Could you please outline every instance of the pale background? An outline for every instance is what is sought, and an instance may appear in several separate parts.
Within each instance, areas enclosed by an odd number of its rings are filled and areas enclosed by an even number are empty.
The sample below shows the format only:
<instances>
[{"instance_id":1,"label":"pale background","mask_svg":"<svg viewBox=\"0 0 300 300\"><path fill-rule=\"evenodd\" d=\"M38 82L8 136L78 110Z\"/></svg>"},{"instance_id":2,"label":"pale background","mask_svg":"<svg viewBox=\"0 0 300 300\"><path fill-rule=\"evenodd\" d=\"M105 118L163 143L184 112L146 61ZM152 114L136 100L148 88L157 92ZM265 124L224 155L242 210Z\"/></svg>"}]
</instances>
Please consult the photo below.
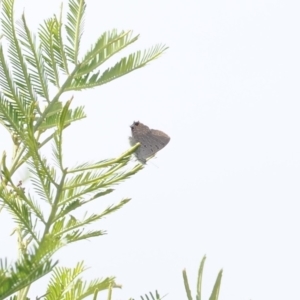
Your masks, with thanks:
<instances>
[{"instance_id":1,"label":"pale background","mask_svg":"<svg viewBox=\"0 0 300 300\"><path fill-rule=\"evenodd\" d=\"M71 266L83 259L90 268L84 275L88 278L115 275L118 282L123 284L123 289L114 293L114 299L129 299L158 289L162 295L168 294L167 299L186 299L181 274L183 268L187 268L194 294L198 266L203 255L208 255L204 272L204 300L208 298L218 271L224 269L220 298L234 300L299 299L300 241L299 199L300 161L300 98L299 84L300 80L299 1L254 0L250 1L187 1L156 0L96 1L88 0L83 45L85 50L103 31L114 28L132 29L142 37L128 51L142 49L161 42L171 47L163 56L146 67L101 87L75 94L75 105L85 105L88 118L67 129L65 153L67 163L112 157L128 149L129 124L138 119L152 128L163 130L171 136L171 141L144 170L128 181L118 186L116 192L90 206L90 210L97 211L128 196L133 199L126 207L98 224L100 229L108 230L107 236L67 247L57 255L64 265ZM45 18L58 11L60 1L18 1L16 11L20 14L24 7L30 24L33 28ZM10 237L8 216L1 214L0 249L1 257L15 258L15 237ZM1 128L0 150L10 151L10 141L6 132ZM44 286L40 283L33 286L31 296L41 295Z\"/></svg>"}]
</instances>

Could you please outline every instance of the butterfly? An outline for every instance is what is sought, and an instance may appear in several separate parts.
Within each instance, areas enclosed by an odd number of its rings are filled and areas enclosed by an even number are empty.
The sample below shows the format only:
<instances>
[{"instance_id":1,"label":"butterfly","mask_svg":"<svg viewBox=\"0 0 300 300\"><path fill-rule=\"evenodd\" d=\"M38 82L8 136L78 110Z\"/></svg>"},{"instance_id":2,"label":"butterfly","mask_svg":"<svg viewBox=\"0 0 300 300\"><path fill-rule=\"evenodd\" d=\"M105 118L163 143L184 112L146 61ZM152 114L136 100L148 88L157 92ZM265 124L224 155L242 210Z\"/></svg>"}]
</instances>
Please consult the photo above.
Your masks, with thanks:
<instances>
[{"instance_id":1,"label":"butterfly","mask_svg":"<svg viewBox=\"0 0 300 300\"><path fill-rule=\"evenodd\" d=\"M138 160L143 163L146 164L146 159L154 155L168 144L170 140L170 137L162 131L151 129L147 126L138 121L133 123L130 127L131 127L132 137L129 138L131 146L135 145L137 143L141 143L140 147L136 150L135 154Z\"/></svg>"}]
</instances>

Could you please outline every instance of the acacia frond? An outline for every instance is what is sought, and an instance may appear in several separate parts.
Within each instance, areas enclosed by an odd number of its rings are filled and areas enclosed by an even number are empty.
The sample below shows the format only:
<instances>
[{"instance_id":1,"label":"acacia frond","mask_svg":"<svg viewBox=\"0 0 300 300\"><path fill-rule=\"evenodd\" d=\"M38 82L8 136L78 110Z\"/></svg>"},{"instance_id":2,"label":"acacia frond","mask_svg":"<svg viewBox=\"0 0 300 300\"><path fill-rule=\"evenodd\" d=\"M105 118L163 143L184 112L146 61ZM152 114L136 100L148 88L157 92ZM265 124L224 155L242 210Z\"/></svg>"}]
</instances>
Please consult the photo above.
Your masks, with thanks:
<instances>
[{"instance_id":1,"label":"acacia frond","mask_svg":"<svg viewBox=\"0 0 300 300\"><path fill-rule=\"evenodd\" d=\"M101 219L105 216L119 209L131 200L129 199L125 199L117 204L109 206L109 207L99 214L93 214L89 216L84 216L83 219L77 219L71 215L63 210L59 213L57 215L52 222L53 224L49 233L53 240L57 240L57 246L55 251L61 247L60 241L64 244L87 239L105 234L105 231L99 230L87 230L85 226L92 224ZM73 208L76 209L77 207ZM68 217L65 216L68 215Z\"/></svg>"},{"instance_id":2,"label":"acacia frond","mask_svg":"<svg viewBox=\"0 0 300 300\"><path fill-rule=\"evenodd\" d=\"M0 122L5 125L8 130L13 131L19 135L19 136L23 137L24 121L25 121L28 104L24 98L19 91L13 77L8 64L5 58L2 45L0 45L0 84L1 88L0 95Z\"/></svg>"},{"instance_id":3,"label":"acacia frond","mask_svg":"<svg viewBox=\"0 0 300 300\"><path fill-rule=\"evenodd\" d=\"M66 45L66 54L70 60L76 66L78 62L79 49L81 38L83 33L84 21L84 16L86 5L84 0L69 0L69 11L67 15L67 23L65 27L67 35L67 39L70 45Z\"/></svg>"},{"instance_id":4,"label":"acacia frond","mask_svg":"<svg viewBox=\"0 0 300 300\"><path fill-rule=\"evenodd\" d=\"M29 29L26 22L24 13L22 16L22 20L18 22L19 26L17 30L19 36L20 42L23 47L23 54L25 58L29 65L28 71L30 72L30 77L34 91L42 97L49 102L50 101L48 87L48 81L45 69L44 67L45 63L42 54L41 49L37 45L36 38L34 34Z\"/></svg>"},{"instance_id":5,"label":"acacia frond","mask_svg":"<svg viewBox=\"0 0 300 300\"><path fill-rule=\"evenodd\" d=\"M57 262L54 263L50 260L42 260L38 262L36 261L34 256L27 256L20 261L13 264L8 264L6 260L0 259L0 300L6 299L6 298L27 286L52 271L55 266Z\"/></svg>"},{"instance_id":6,"label":"acacia frond","mask_svg":"<svg viewBox=\"0 0 300 300\"><path fill-rule=\"evenodd\" d=\"M27 103L29 103L36 100L37 98L31 82L25 59L23 55L22 48L20 44L19 37L17 33L16 24L14 18L14 0L3 0L2 3L2 14L1 23L5 38L8 40L8 55L12 69L12 76L22 96ZM15 101L18 100L14 98Z\"/></svg>"},{"instance_id":7,"label":"acacia frond","mask_svg":"<svg viewBox=\"0 0 300 300\"><path fill-rule=\"evenodd\" d=\"M20 113L20 110L15 106L13 102L6 98L3 93L0 92L0 123L2 123L11 133L14 132L18 134L19 136L23 136L23 132L22 130L24 127L24 123L25 125L24 118L25 120L24 114Z\"/></svg>"},{"instance_id":8,"label":"acacia frond","mask_svg":"<svg viewBox=\"0 0 300 300\"><path fill-rule=\"evenodd\" d=\"M49 233L44 233L42 238L38 243L34 243L28 247L27 251L34 257L35 261L48 260L52 257L55 252L56 254L56 252L67 244L65 240L61 240L60 238Z\"/></svg>"},{"instance_id":9,"label":"acacia frond","mask_svg":"<svg viewBox=\"0 0 300 300\"><path fill-rule=\"evenodd\" d=\"M78 278L86 269L83 264L83 262L77 264L74 269L62 267L54 269L52 277L51 277L48 285L46 299L49 300L63 299L68 300L79 299L83 299L91 295L93 295L96 290L100 291L108 289L110 286L115 287L119 287L115 284L114 277L108 277L104 279L95 279L89 282L84 281L80 278Z\"/></svg>"},{"instance_id":10,"label":"acacia frond","mask_svg":"<svg viewBox=\"0 0 300 300\"><path fill-rule=\"evenodd\" d=\"M133 36L132 38L132 31L121 31L119 34L116 29L110 31L104 32L101 36L97 41L85 55L81 62L81 69L77 72L76 77L81 77L86 74L93 72L96 68L100 66L115 54L119 52L126 47L133 43L138 39L139 35Z\"/></svg>"},{"instance_id":11,"label":"acacia frond","mask_svg":"<svg viewBox=\"0 0 300 300\"><path fill-rule=\"evenodd\" d=\"M25 115L25 108L28 104L23 98L14 80L9 64L6 59L5 56L3 47L0 44L0 74L1 92L13 103L15 110L18 110L24 117Z\"/></svg>"},{"instance_id":12,"label":"acacia frond","mask_svg":"<svg viewBox=\"0 0 300 300\"><path fill-rule=\"evenodd\" d=\"M64 205L69 202L75 199L84 197L89 197L89 201L93 200L99 197L104 194L106 190L111 188L114 185L118 184L127 179L143 168L143 165L139 164L129 171L117 172L117 170L111 171L109 169L107 173L100 172L100 173L94 171L92 172L85 172L74 177L74 181L72 180L66 180L66 184L63 189L61 194L61 198L60 205ZM120 164L113 168L120 168L126 165Z\"/></svg>"},{"instance_id":13,"label":"acacia frond","mask_svg":"<svg viewBox=\"0 0 300 300\"><path fill-rule=\"evenodd\" d=\"M28 204L24 201L25 195L21 196L23 193L21 190L19 195L13 192L9 192L2 188L1 187L0 193L1 201L5 206L12 216L12 217L19 226L21 232L22 238L31 238L38 241L38 236L35 230L35 218L32 217L33 212L36 218L35 212L34 212Z\"/></svg>"},{"instance_id":14,"label":"acacia frond","mask_svg":"<svg viewBox=\"0 0 300 300\"><path fill-rule=\"evenodd\" d=\"M41 48L43 52L43 58L45 62L45 70L49 81L59 88L60 86L60 70L67 74L69 73L67 64L65 60L64 54L61 42L61 23L54 17L45 21L43 25L40 26L39 32L39 36L41 43Z\"/></svg>"},{"instance_id":15,"label":"acacia frond","mask_svg":"<svg viewBox=\"0 0 300 300\"><path fill-rule=\"evenodd\" d=\"M89 73L80 77L74 78L71 85L65 89L69 91L72 90L81 90L87 88L91 88L102 85L111 81L127 74L144 66L151 61L159 57L167 48L166 46L162 45L157 45L149 49L143 51L138 51L129 55L128 57L124 57L112 67L107 69L103 72L99 71L95 73ZM79 69L78 73L80 74L81 70Z\"/></svg>"},{"instance_id":16,"label":"acacia frond","mask_svg":"<svg viewBox=\"0 0 300 300\"><path fill-rule=\"evenodd\" d=\"M72 216L70 216L67 218L63 218L55 222L52 227L51 233L54 237L56 235L58 236L62 236L67 233L71 231L75 231L79 228L85 229L83 227L92 223L93 223L101 218L101 216L96 214L92 214L91 216L85 217L81 220L79 220Z\"/></svg>"},{"instance_id":17,"label":"acacia frond","mask_svg":"<svg viewBox=\"0 0 300 300\"><path fill-rule=\"evenodd\" d=\"M56 174L56 170L54 167L48 166L47 160L42 158L38 159L35 157L28 160L27 164L28 164L29 171L31 175L31 180L34 190L37 194L41 200L43 200L49 204L52 203L54 194L53 193L56 186L56 180L59 178Z\"/></svg>"},{"instance_id":18,"label":"acacia frond","mask_svg":"<svg viewBox=\"0 0 300 300\"><path fill-rule=\"evenodd\" d=\"M64 170L63 163L63 155L62 151L63 137L63 129L70 124L66 120L70 114L69 108L71 103L72 99L68 101L67 101L60 112L57 119L57 129L54 135L54 149L53 153L55 158L56 158L56 162L59 167L62 171Z\"/></svg>"}]
</instances>

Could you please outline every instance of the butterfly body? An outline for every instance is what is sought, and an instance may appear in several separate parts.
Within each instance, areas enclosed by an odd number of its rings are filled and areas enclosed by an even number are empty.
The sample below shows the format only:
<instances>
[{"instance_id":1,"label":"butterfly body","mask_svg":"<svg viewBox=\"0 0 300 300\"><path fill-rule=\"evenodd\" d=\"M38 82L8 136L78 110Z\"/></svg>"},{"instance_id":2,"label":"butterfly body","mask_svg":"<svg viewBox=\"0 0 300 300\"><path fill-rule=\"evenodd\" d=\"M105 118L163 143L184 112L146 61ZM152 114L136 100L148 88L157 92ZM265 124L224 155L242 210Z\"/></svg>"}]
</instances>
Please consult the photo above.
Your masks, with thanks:
<instances>
[{"instance_id":1,"label":"butterfly body","mask_svg":"<svg viewBox=\"0 0 300 300\"><path fill-rule=\"evenodd\" d=\"M133 147L136 143L141 143L140 147L136 151L136 155L137 159L143 163L146 163L146 159L154 155L168 144L170 140L169 136L163 132L159 130L151 129L147 126L139 122L134 122L131 126L132 137L130 137L130 143Z\"/></svg>"}]
</instances>

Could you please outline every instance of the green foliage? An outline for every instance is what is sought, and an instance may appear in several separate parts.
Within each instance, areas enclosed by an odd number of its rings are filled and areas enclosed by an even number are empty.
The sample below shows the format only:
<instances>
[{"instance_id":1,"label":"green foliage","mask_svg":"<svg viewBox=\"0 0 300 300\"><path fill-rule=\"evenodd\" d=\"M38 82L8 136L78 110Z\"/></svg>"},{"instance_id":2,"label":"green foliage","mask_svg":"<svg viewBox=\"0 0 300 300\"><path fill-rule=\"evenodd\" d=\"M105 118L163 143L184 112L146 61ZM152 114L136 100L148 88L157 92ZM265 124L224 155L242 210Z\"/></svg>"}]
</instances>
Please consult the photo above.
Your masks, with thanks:
<instances>
[{"instance_id":1,"label":"green foliage","mask_svg":"<svg viewBox=\"0 0 300 300\"><path fill-rule=\"evenodd\" d=\"M155 291L155 296L153 293L149 292L149 296L150 295L149 297L146 293L144 297L143 296L139 297L142 299L140 300L160 300L162 299L159 294L158 291Z\"/></svg>"},{"instance_id":2,"label":"green foliage","mask_svg":"<svg viewBox=\"0 0 300 300\"><path fill-rule=\"evenodd\" d=\"M0 206L9 212L17 227L13 233L17 236L19 255L16 262L8 263L6 259L0 259L0 300L4 299L21 300L26 299L32 283L49 273L51 274L46 293L37 299L44 298L48 300L61 299L83 299L91 295L96 300L100 291L108 290L108 299L112 299L112 289L122 287L116 284L114 276L87 282L80 277L85 269L82 261L73 268L58 267L52 257L60 249L71 243L104 235L104 230L89 230L89 226L97 221L123 207L130 199L126 198L100 212L86 213L82 218L75 218L74 213L88 203L98 199L114 191L114 186L131 177L144 167L140 164L130 167L128 163L138 144L123 153L119 157L91 162L83 162L74 166L65 166L63 154L64 129L73 123L85 118L84 107L71 108L72 98L64 103L59 99L64 93L96 87L125 75L144 66L161 55L168 48L163 45L157 45L147 50L138 51L120 59L117 63L100 73L99 67L125 48L138 40L139 36L129 31L111 30L102 34L84 55L80 55L80 49L86 5L84 0L69 0L65 26L62 12L46 20L40 25L37 35L29 29L24 13L20 20L15 21L14 8L14 0L1 0L1 23L2 33L0 43L0 122L10 133L14 148L11 165L7 163L7 157L5 152L1 155L0 166L1 173L0 184ZM25 189L22 182L15 182L13 176L24 163L30 171L30 190ZM222 270L218 277L210 299L217 300L221 281ZM201 284L204 258L198 273L197 300L201 300ZM157 291L141 296L142 300L162 300ZM192 299L186 274L184 270L184 282L189 300ZM45 156L42 148L51 142L51 155Z\"/></svg>"},{"instance_id":3,"label":"green foliage","mask_svg":"<svg viewBox=\"0 0 300 300\"><path fill-rule=\"evenodd\" d=\"M116 285L114 282L114 278L97 279L90 282L89 283L82 280L79 276L85 269L82 262L78 263L76 267L72 269L68 268L57 268L53 271L53 275L49 282L46 294L46 298L50 300L59 299L67 299L71 300L76 299L83 299L88 296L94 295L96 290L97 292L109 289L112 285L115 288L120 288L121 286Z\"/></svg>"},{"instance_id":4,"label":"green foliage","mask_svg":"<svg viewBox=\"0 0 300 300\"><path fill-rule=\"evenodd\" d=\"M12 164L8 164L5 151L2 155L0 165L1 170L0 205L9 212L17 227L14 233L17 237L19 249L19 257L15 263L8 263L5 259L0 261L0 299L26 299L32 283L50 272L52 274L44 298L49 299L82 299L91 295L95 297L99 291L120 287L115 283L114 278L96 279L88 283L79 278L84 269L82 262L72 269L56 267L57 261L52 261L53 254L68 244L100 236L106 233L102 230L89 230L89 226L124 206L130 199L126 198L102 211L86 214L81 218L76 218L72 215L81 207L114 191L114 186L129 178L142 169L143 165L128 166L132 154L140 145L136 145L116 158L101 160L94 162L84 162L75 166L66 166L63 157L64 129L73 123L85 118L84 107L71 108L72 99L62 103L60 96L67 92L86 89L102 85L142 67L158 57L168 48L163 45L157 45L145 51L138 51L120 59L116 64L101 72L98 68L120 51L138 40L138 35L133 36L131 31L119 31L114 29L101 35L85 54L80 55L80 48L86 5L84 0L69 0L65 25L62 12L46 20L40 25L37 36L28 26L24 13L20 20L15 20L14 9L14 0L2 0L1 5L1 21L2 35L0 46L0 122L8 131L12 138L14 148ZM13 176L24 163L30 171L31 190L24 189L22 182L15 183ZM43 155L43 147L49 143L52 147L52 154L47 156Z\"/></svg>"},{"instance_id":5,"label":"green foliage","mask_svg":"<svg viewBox=\"0 0 300 300\"><path fill-rule=\"evenodd\" d=\"M203 271L204 265L206 258L206 256L204 256L200 264L197 281L196 298L196 300L201 300L202 284ZM218 300L221 283L222 275L223 271L221 269L219 272L209 300ZM183 270L183 278L185 289L187 295L187 299L189 300L193 300L193 299L189 284L186 270Z\"/></svg>"},{"instance_id":6,"label":"green foliage","mask_svg":"<svg viewBox=\"0 0 300 300\"><path fill-rule=\"evenodd\" d=\"M22 260L13 264L8 264L7 260L0 260L0 300L4 299L8 296L28 286L35 281L41 277L49 273L54 267L57 263L52 263L50 259L44 258L45 259L36 260L36 257L33 255L26 255Z\"/></svg>"}]
</instances>

